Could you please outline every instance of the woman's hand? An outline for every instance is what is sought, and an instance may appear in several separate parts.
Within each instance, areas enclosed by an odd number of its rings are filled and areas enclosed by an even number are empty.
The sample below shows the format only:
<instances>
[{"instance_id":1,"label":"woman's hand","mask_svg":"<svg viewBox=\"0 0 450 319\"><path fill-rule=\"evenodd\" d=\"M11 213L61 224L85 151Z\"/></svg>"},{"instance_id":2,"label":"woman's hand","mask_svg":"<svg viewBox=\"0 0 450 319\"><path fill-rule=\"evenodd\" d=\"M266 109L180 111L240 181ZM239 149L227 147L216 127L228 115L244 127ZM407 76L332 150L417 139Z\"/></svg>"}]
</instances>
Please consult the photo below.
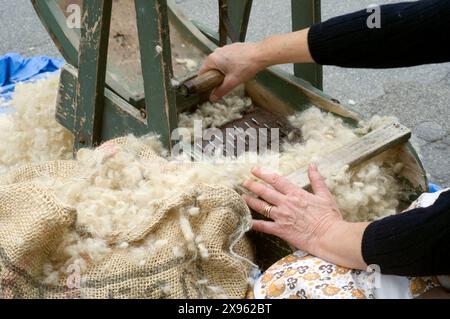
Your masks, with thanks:
<instances>
[{"instance_id":1,"label":"woman's hand","mask_svg":"<svg viewBox=\"0 0 450 319\"><path fill-rule=\"evenodd\" d=\"M212 69L220 70L225 76L223 84L212 92L210 99L214 102L222 97L239 85L248 81L252 78L259 72L272 65L288 63L309 63L314 62L309 50L308 39L309 28L303 30L283 35L275 35L256 43L237 43L216 49L206 60L200 69L198 74L202 74Z\"/></svg>"},{"instance_id":2,"label":"woman's hand","mask_svg":"<svg viewBox=\"0 0 450 319\"><path fill-rule=\"evenodd\" d=\"M369 223L349 223L344 221L341 213L338 208L335 200L327 187L324 179L320 174L315 166L311 165L308 172L313 193L310 193L292 183L285 178L269 170L261 168L255 168L252 172L255 176L267 183L267 186L253 181L247 181L242 185L260 198L243 195L249 207L259 213L268 217L274 221L253 220L253 230L277 236L286 241L296 248L333 263L345 267L365 270L367 266L363 259L361 249L363 234ZM266 216L269 210L271 216Z\"/></svg>"},{"instance_id":3,"label":"woman's hand","mask_svg":"<svg viewBox=\"0 0 450 319\"><path fill-rule=\"evenodd\" d=\"M215 102L239 85L248 81L256 75L259 71L263 70L266 66L264 62L260 57L261 49L259 43L236 43L215 50L206 60L200 69L198 74L202 74L212 69L219 70L226 76L221 86L213 90L211 94L210 100Z\"/></svg>"},{"instance_id":4,"label":"woman's hand","mask_svg":"<svg viewBox=\"0 0 450 319\"><path fill-rule=\"evenodd\" d=\"M264 215L264 208L268 205L274 205L269 216L274 222L257 220L253 221L253 229L262 232L278 236L286 241L298 249L312 253L315 249L315 243L319 243L330 227L337 223L342 222L343 218L332 195L328 189L323 178L318 171L316 167L312 165L309 170L309 176L313 192L314 193L310 193L288 181L287 179L263 168L255 168L252 173L272 187L269 187L259 183L251 181L247 181L242 185L262 199L258 199L250 196L244 196L245 201L255 211Z\"/></svg>"}]
</instances>

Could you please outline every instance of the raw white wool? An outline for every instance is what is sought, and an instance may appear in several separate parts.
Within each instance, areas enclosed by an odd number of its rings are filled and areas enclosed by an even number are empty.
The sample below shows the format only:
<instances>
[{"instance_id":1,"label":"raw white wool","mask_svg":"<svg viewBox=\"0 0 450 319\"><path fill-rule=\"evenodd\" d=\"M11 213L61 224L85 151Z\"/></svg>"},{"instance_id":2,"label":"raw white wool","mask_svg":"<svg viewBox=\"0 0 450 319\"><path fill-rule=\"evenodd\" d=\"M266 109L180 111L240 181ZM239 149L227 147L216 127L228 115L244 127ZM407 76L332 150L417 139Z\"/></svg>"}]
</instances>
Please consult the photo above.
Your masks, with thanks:
<instances>
[{"instance_id":1,"label":"raw white wool","mask_svg":"<svg viewBox=\"0 0 450 319\"><path fill-rule=\"evenodd\" d=\"M190 220L205 212L194 206L180 208L172 218L183 233L184 242L175 247L168 247L164 238L155 238L150 235L138 243L109 243L114 235L127 233L147 221L156 211L155 203L185 191L187 185L198 183L227 186L234 188L247 179L253 179L250 170L257 165L270 168L279 173L285 175L318 160L326 154L393 120L377 117L365 122L355 129L345 125L341 119L313 107L289 118L290 122L301 131L302 140L298 143L285 144L279 154L245 154L236 159L219 157L205 159L201 162L193 162L185 157L169 158L156 136L149 136L141 138L129 137L126 145L107 144L96 150L84 149L78 152L77 159L85 174L82 178L61 182L43 177L39 182L53 190L60 200L78 210L76 226L65 234L61 243L43 269L43 280L47 283L55 283L75 264L83 273L91 263L95 263L117 249L128 253L131 262L142 265L150 254L155 254L161 249L171 249L174 255L179 258L194 255L198 258L209 258L205 239L197 236L191 226ZM12 102L17 111L10 115L0 116L0 165L2 169L27 164L71 157L72 136L54 120L57 85L57 75L31 84L19 85ZM387 152L351 170L346 167L321 168L322 172L346 219L354 221L374 220L397 212L400 199L407 195L394 176L402 171L403 165L393 152ZM217 103L204 103L196 113L180 115L180 126L192 128L194 119L203 120L206 127L220 126L230 121L241 118L243 113L252 107L251 99L229 96ZM139 155L143 144L149 147L164 158L157 160L143 160Z\"/></svg>"},{"instance_id":2,"label":"raw white wool","mask_svg":"<svg viewBox=\"0 0 450 319\"><path fill-rule=\"evenodd\" d=\"M218 158L206 159L201 163L183 169L183 178L188 183L202 181L213 184L219 184L230 187L235 187L241 184L244 180L253 178L249 172L256 165L270 168L283 175L287 175L304 166L317 161L324 155L351 142L370 131L392 122L394 118L385 118L375 117L372 121L362 122L360 127L353 129L348 126L339 118L313 107L303 113L295 115L289 118L292 125L300 129L303 140L299 143L291 144L284 144L281 154L267 154L258 156L254 154L246 154L237 159L225 158ZM395 177L401 167L400 160L391 151L386 153L352 170L347 167L335 167L321 168L321 172L326 178L327 183L337 200L338 204L347 220L358 221L372 220L395 213L401 199L406 195L400 187ZM177 160L184 161L185 157Z\"/></svg>"},{"instance_id":3,"label":"raw white wool","mask_svg":"<svg viewBox=\"0 0 450 319\"><path fill-rule=\"evenodd\" d=\"M124 243L120 243L117 247L120 249L127 249L129 246L130 245L126 242L122 242Z\"/></svg>"},{"instance_id":4,"label":"raw white wool","mask_svg":"<svg viewBox=\"0 0 450 319\"><path fill-rule=\"evenodd\" d=\"M191 226L187 217L184 213L180 211L180 221L181 230L183 234L185 241L186 241L188 250L195 253L197 249L195 241L195 234L194 234Z\"/></svg>"},{"instance_id":5,"label":"raw white wool","mask_svg":"<svg viewBox=\"0 0 450 319\"><path fill-rule=\"evenodd\" d=\"M174 246L172 249L172 251L175 257L180 258L184 258L186 254L186 252L184 248L179 246Z\"/></svg>"},{"instance_id":6,"label":"raw white wool","mask_svg":"<svg viewBox=\"0 0 450 319\"><path fill-rule=\"evenodd\" d=\"M253 105L251 99L246 97L244 98L236 95L232 94L225 97L218 102L215 103L207 102L199 106L195 112L191 113L183 113L179 115L179 127L189 129L192 135L194 132L194 121L202 121L202 128L205 129L213 127L220 127L231 122L242 118L244 114L252 109Z\"/></svg>"},{"instance_id":7,"label":"raw white wool","mask_svg":"<svg viewBox=\"0 0 450 319\"><path fill-rule=\"evenodd\" d=\"M402 169L403 171L404 165L403 163L398 163L393 167L393 171L396 175L397 174L401 173Z\"/></svg>"},{"instance_id":8,"label":"raw white wool","mask_svg":"<svg viewBox=\"0 0 450 319\"><path fill-rule=\"evenodd\" d=\"M196 61L192 59L184 58L186 59L178 58L175 60L177 64L183 65L187 70L192 72L197 70L199 65L200 64Z\"/></svg>"},{"instance_id":9,"label":"raw white wool","mask_svg":"<svg viewBox=\"0 0 450 319\"><path fill-rule=\"evenodd\" d=\"M204 259L206 259L209 257L209 253L203 241L203 239L201 236L197 236L195 240L197 246L201 257Z\"/></svg>"},{"instance_id":10,"label":"raw white wool","mask_svg":"<svg viewBox=\"0 0 450 319\"><path fill-rule=\"evenodd\" d=\"M209 299L228 299L229 297L226 293L222 287L207 285L207 282L205 285L206 292Z\"/></svg>"},{"instance_id":11,"label":"raw white wool","mask_svg":"<svg viewBox=\"0 0 450 319\"><path fill-rule=\"evenodd\" d=\"M401 159L396 157L394 152L387 152L372 160L359 166L352 170L348 170L348 167L323 169L321 173L325 175L328 184L347 220L356 221L372 220L396 213L399 203L399 199L403 199L407 195L395 177L401 170ZM288 145L280 162L282 168L287 163L291 163L294 159L304 161L302 165L314 162L325 152L329 152L342 146L371 131L397 120L391 117L375 117L368 121L361 123L359 128L353 130L348 128L341 119L313 108L301 114L290 118L292 124L300 128L305 142L301 146Z\"/></svg>"},{"instance_id":12,"label":"raw white wool","mask_svg":"<svg viewBox=\"0 0 450 319\"><path fill-rule=\"evenodd\" d=\"M68 159L72 157L73 138L71 134L64 128L55 121L55 111L59 74L50 74L47 79L43 79L30 83L18 84L11 100L10 106L14 108L15 112L0 115L0 173L5 172L9 168L21 166L28 163L38 163L51 160L64 159Z\"/></svg>"},{"instance_id":13,"label":"raw white wool","mask_svg":"<svg viewBox=\"0 0 450 319\"><path fill-rule=\"evenodd\" d=\"M172 289L169 283L167 283L163 284L160 288L161 292L162 290L163 295L168 295L170 294Z\"/></svg>"},{"instance_id":14,"label":"raw white wool","mask_svg":"<svg viewBox=\"0 0 450 319\"><path fill-rule=\"evenodd\" d=\"M171 84L173 88L176 88L180 86L180 82L174 78L171 79Z\"/></svg>"},{"instance_id":15,"label":"raw white wool","mask_svg":"<svg viewBox=\"0 0 450 319\"><path fill-rule=\"evenodd\" d=\"M200 255L203 259L207 259L209 257L209 253L206 247L203 243L200 243L199 245L198 243L198 247Z\"/></svg>"},{"instance_id":16,"label":"raw white wool","mask_svg":"<svg viewBox=\"0 0 450 319\"><path fill-rule=\"evenodd\" d=\"M197 216L200 212L200 208L196 207L190 207L188 210L188 214L192 216Z\"/></svg>"}]
</instances>

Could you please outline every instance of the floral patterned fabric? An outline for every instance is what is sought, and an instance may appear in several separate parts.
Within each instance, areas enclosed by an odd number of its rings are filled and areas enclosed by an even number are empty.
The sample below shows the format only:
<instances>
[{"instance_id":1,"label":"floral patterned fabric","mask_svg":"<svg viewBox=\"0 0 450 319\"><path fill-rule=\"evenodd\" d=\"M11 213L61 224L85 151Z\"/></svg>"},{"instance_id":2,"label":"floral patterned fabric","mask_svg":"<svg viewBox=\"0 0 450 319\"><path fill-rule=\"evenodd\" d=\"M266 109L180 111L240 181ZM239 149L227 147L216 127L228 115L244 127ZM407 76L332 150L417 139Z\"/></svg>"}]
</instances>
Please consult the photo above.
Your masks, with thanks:
<instances>
[{"instance_id":1,"label":"floral patterned fabric","mask_svg":"<svg viewBox=\"0 0 450 319\"><path fill-rule=\"evenodd\" d=\"M383 275L372 269L365 271L348 269L327 262L318 258L299 251L277 262L266 271L256 282L253 293L255 299L383 299L387 298L406 299L416 298L434 288L441 286L445 288L450 288L450 276L439 277L440 281L435 277L404 277ZM441 193L447 190L431 194L424 194L411 205L410 209L429 206L433 204Z\"/></svg>"},{"instance_id":2,"label":"floral patterned fabric","mask_svg":"<svg viewBox=\"0 0 450 319\"><path fill-rule=\"evenodd\" d=\"M349 269L326 262L318 258L299 251L282 259L267 270L258 280L255 286L254 295L255 299L365 299L396 298L407 299L416 298L433 288L440 286L438 281L435 277L412 278L382 275L378 273Z\"/></svg>"}]
</instances>

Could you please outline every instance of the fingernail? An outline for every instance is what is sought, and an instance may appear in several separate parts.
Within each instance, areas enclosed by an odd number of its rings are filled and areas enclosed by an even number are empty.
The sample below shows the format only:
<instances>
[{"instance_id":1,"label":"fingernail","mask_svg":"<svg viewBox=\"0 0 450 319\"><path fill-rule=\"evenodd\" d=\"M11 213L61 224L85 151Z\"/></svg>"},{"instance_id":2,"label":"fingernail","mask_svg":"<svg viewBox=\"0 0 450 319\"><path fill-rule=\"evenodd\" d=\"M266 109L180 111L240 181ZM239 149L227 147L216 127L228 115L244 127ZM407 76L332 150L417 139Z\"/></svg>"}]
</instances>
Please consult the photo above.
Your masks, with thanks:
<instances>
[{"instance_id":1,"label":"fingernail","mask_svg":"<svg viewBox=\"0 0 450 319\"><path fill-rule=\"evenodd\" d=\"M215 95L211 95L210 99L212 102L216 102L220 99Z\"/></svg>"},{"instance_id":2,"label":"fingernail","mask_svg":"<svg viewBox=\"0 0 450 319\"><path fill-rule=\"evenodd\" d=\"M260 168L261 167L256 166L252 168L251 171L252 173L256 173Z\"/></svg>"},{"instance_id":3,"label":"fingernail","mask_svg":"<svg viewBox=\"0 0 450 319\"><path fill-rule=\"evenodd\" d=\"M271 175L275 174L275 171L272 170L267 168L260 168L260 170L259 170L262 175Z\"/></svg>"}]
</instances>

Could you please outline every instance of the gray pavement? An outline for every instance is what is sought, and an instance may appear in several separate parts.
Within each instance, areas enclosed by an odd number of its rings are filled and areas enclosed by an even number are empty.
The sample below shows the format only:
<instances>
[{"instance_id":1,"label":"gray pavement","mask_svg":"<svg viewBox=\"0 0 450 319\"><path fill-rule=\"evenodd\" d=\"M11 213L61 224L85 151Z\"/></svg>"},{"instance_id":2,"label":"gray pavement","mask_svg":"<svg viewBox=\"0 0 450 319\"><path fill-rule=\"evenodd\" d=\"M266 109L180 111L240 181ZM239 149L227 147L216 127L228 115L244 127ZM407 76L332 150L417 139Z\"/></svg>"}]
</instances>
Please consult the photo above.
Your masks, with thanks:
<instances>
[{"instance_id":1,"label":"gray pavement","mask_svg":"<svg viewBox=\"0 0 450 319\"><path fill-rule=\"evenodd\" d=\"M449 64L418 66L420 67L384 70L348 69L324 67L324 91L345 104L351 103L355 109L368 116L374 114L395 115L406 125L413 129L415 143L420 146L423 160L431 179L442 186L450 186L450 62ZM57 56L58 52L34 13L29 0L0 0L0 20L2 24L0 31L0 54L14 51L28 56L42 54ZM289 32L291 27L290 0L255 0L249 28L249 40L256 41L273 34ZM214 27L218 25L216 0L177 0L180 6L193 18ZM323 19L364 8L371 4L394 3L398 1L356 0L322 0ZM291 70L291 66L282 66L287 70Z\"/></svg>"}]
</instances>

